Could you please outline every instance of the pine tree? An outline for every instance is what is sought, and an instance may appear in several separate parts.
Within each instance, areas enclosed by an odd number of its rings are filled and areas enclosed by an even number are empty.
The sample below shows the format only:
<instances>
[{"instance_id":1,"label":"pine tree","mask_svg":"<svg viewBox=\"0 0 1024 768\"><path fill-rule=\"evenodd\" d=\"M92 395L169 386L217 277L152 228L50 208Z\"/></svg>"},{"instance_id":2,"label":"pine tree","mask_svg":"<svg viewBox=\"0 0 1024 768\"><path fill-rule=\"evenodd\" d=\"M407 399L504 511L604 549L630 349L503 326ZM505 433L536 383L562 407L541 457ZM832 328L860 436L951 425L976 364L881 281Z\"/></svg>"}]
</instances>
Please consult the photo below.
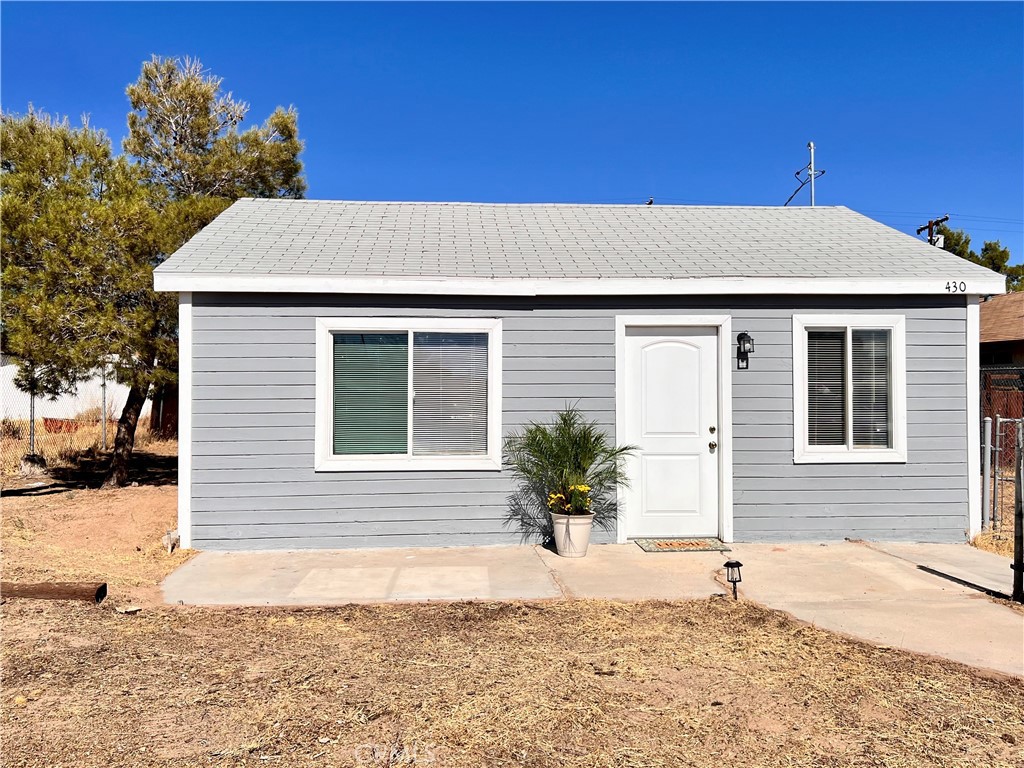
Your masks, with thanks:
<instances>
[{"instance_id":1,"label":"pine tree","mask_svg":"<svg viewBox=\"0 0 1024 768\"><path fill-rule=\"evenodd\" d=\"M984 266L1005 276L1007 280L1007 291L1024 291L1024 265L1014 265L1009 263L1011 256L1009 249L1003 247L1000 241L985 241L980 254L971 249L971 237L962 230L954 230L941 223L937 228L937 234L943 236L943 249L974 263Z\"/></svg>"},{"instance_id":2,"label":"pine tree","mask_svg":"<svg viewBox=\"0 0 1024 768\"><path fill-rule=\"evenodd\" d=\"M124 151L138 159L151 184L165 188L172 199L179 200L191 197L211 197L232 200L242 197L301 197L305 190L301 164L298 158L302 145L298 138L297 111L278 108L262 126L238 132L249 107L221 90L222 79L206 73L198 60L154 57L143 65L139 80L126 89L132 109L128 116L129 135L124 142Z\"/></svg>"},{"instance_id":3,"label":"pine tree","mask_svg":"<svg viewBox=\"0 0 1024 768\"><path fill-rule=\"evenodd\" d=\"M114 157L109 137L84 122L80 127L31 110L24 116L5 114L0 119L3 160L0 170L0 205L3 235L3 347L20 363L16 384L34 395L54 397L68 391L103 365L130 390L114 443L130 454L139 413L152 383L171 377L177 360L172 327L166 327L167 311L174 301L152 292L152 270L161 228L151 189L144 184L140 171L123 157Z\"/></svg>"},{"instance_id":4,"label":"pine tree","mask_svg":"<svg viewBox=\"0 0 1024 768\"><path fill-rule=\"evenodd\" d=\"M296 110L277 109L262 126L238 131L249 107L221 91L221 80L205 72L198 61L154 58L144 63L138 81L127 88L131 106L123 155L115 158L108 137L84 123L80 128L31 110L25 115L2 114L0 195L3 235L3 350L20 361L18 385L36 395L56 397L104 363L130 390L118 424L107 485L125 485L140 411L154 388L175 379L177 367L177 296L153 292L152 270L240 196L301 197L304 191Z\"/></svg>"}]
</instances>

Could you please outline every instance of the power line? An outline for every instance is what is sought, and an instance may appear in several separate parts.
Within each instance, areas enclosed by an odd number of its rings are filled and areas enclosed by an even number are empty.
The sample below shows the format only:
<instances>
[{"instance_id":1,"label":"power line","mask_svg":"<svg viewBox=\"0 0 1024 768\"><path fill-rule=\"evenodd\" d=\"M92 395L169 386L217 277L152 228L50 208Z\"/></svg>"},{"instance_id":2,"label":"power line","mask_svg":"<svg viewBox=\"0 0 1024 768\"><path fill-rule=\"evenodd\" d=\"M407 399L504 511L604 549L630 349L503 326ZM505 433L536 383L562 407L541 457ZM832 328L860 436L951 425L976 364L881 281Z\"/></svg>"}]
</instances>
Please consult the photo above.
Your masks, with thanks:
<instances>
[{"instance_id":1,"label":"power line","mask_svg":"<svg viewBox=\"0 0 1024 768\"><path fill-rule=\"evenodd\" d=\"M1014 224L1024 224L1024 220L995 217L990 217L978 216L953 212L950 215L963 219L989 221ZM931 215L927 212L892 211L873 209L857 209L864 213L872 213L905 217L917 217Z\"/></svg>"}]
</instances>

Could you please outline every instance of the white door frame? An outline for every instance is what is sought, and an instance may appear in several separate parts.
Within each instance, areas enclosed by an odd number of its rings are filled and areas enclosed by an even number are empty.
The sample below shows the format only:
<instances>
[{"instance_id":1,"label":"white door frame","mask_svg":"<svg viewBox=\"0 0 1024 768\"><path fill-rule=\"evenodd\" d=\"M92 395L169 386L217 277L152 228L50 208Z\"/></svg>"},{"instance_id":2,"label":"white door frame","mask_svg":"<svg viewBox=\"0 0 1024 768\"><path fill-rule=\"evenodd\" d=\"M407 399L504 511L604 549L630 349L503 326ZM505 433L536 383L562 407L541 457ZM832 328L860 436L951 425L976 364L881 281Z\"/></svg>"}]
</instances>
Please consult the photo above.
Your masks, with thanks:
<instances>
[{"instance_id":1,"label":"white door frame","mask_svg":"<svg viewBox=\"0 0 1024 768\"><path fill-rule=\"evenodd\" d=\"M719 420L718 428L719 492L719 538L726 543L733 542L732 406L731 399L732 341L731 315L615 315L615 349L616 445L621 444L626 420L625 377L626 359L626 329L633 327L667 326L672 327L713 327L717 329L718 344ZM626 533L623 489L619 488L617 495L618 512L616 526L616 542L626 544Z\"/></svg>"}]
</instances>

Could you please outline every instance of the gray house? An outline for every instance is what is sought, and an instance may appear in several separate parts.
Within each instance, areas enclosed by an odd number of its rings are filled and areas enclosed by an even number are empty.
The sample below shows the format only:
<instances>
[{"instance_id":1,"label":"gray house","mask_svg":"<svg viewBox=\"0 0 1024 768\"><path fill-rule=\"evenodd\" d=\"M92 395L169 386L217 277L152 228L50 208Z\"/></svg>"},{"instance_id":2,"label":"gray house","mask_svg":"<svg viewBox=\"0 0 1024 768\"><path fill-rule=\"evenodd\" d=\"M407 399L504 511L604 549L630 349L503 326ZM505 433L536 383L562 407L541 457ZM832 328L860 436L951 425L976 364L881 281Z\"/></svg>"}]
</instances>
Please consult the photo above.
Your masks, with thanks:
<instances>
[{"instance_id":1,"label":"gray house","mask_svg":"<svg viewBox=\"0 0 1024 768\"><path fill-rule=\"evenodd\" d=\"M644 536L717 536L726 541L830 540L846 537L959 542L980 527L977 375L980 296L1004 292L1004 278L842 207L801 208L389 203L245 199L237 202L156 270L156 289L180 293L180 435L179 528L184 545L205 549L322 548L510 543L521 539L503 523L512 479L501 467L502 434L574 403L638 453L627 467L633 486L621 494L615 541Z\"/></svg>"}]
</instances>

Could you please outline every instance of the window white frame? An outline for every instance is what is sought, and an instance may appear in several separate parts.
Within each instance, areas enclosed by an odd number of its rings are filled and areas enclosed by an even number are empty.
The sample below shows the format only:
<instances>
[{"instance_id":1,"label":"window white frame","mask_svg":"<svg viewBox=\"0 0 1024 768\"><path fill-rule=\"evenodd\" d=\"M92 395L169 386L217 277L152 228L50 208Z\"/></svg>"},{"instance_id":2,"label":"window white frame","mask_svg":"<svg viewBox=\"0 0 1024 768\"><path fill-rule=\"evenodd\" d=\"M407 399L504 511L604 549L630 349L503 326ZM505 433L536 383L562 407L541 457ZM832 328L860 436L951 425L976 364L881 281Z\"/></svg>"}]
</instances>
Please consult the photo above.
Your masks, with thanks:
<instances>
[{"instance_id":1,"label":"window white frame","mask_svg":"<svg viewBox=\"0 0 1024 768\"><path fill-rule=\"evenodd\" d=\"M501 470L502 349L502 320L493 318L333 317L317 317L316 322L315 447L314 468L317 472L465 470ZM487 455L416 456L412 454L413 396L413 346L411 337L409 347L409 438L406 454L340 455L333 454L333 334L339 332L395 332L486 333L488 337L487 436Z\"/></svg>"},{"instance_id":2,"label":"window white frame","mask_svg":"<svg viewBox=\"0 0 1024 768\"><path fill-rule=\"evenodd\" d=\"M794 463L906 463L907 457L906 361L905 315L874 315L860 314L838 315L793 315ZM855 449L848 445L838 446L813 446L808 444L808 362L807 331L820 330L846 330L848 338L854 329L876 329L889 330L891 335L891 400L892 448ZM852 413L852 387L847 386L846 413Z\"/></svg>"}]
</instances>

